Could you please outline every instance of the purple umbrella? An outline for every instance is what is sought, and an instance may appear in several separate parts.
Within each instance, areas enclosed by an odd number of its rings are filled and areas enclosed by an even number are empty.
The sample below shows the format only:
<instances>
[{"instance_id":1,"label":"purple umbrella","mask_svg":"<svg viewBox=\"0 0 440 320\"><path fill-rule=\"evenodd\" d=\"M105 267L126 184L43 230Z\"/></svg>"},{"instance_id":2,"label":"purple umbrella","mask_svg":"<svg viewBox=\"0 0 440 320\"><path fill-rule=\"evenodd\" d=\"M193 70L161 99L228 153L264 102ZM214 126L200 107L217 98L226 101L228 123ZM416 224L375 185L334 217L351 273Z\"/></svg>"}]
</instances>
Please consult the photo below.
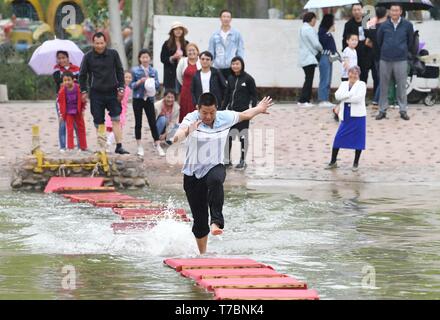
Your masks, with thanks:
<instances>
[{"instance_id":1,"label":"purple umbrella","mask_svg":"<svg viewBox=\"0 0 440 320\"><path fill-rule=\"evenodd\" d=\"M41 46L36 49L31 58L29 64L34 71L37 75L52 75L54 71L54 67L56 64L56 53L59 51L64 51L68 52L70 62L75 65L80 66L83 58L84 54L78 46L73 42L69 40L64 40L57 39L53 40L49 40L44 42Z\"/></svg>"}]
</instances>

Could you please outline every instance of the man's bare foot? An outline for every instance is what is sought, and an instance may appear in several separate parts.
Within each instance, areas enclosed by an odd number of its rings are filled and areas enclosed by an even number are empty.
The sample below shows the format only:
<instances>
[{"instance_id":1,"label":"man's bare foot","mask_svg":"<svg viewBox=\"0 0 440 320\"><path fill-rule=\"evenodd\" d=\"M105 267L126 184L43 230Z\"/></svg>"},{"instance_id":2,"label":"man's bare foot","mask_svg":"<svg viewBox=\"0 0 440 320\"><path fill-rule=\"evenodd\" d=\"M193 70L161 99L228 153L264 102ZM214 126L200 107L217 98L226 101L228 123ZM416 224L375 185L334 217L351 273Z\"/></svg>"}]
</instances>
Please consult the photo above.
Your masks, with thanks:
<instances>
[{"instance_id":1,"label":"man's bare foot","mask_svg":"<svg viewBox=\"0 0 440 320\"><path fill-rule=\"evenodd\" d=\"M219 228L217 224L212 224L211 227L211 234L215 236L220 235L224 234L223 233L223 230Z\"/></svg>"}]
</instances>

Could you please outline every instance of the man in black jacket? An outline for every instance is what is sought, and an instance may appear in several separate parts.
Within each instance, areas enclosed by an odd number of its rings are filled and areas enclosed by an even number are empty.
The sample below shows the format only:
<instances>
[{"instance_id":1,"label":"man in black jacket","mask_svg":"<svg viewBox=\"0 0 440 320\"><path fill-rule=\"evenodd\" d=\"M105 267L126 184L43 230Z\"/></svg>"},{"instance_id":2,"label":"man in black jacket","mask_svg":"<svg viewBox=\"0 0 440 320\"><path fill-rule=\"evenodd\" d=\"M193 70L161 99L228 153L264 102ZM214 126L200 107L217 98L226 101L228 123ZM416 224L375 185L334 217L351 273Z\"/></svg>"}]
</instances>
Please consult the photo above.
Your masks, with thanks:
<instances>
[{"instance_id":1,"label":"man in black jacket","mask_svg":"<svg viewBox=\"0 0 440 320\"><path fill-rule=\"evenodd\" d=\"M200 54L200 61L203 68L194 75L191 86L191 89L193 100L194 105L197 105L198 99L202 94L208 92L214 94L217 100L217 105L222 106L224 95L226 88L226 81L223 76L221 72L217 69L212 67L213 55L209 51L205 51Z\"/></svg>"},{"instance_id":2,"label":"man in black jacket","mask_svg":"<svg viewBox=\"0 0 440 320\"><path fill-rule=\"evenodd\" d=\"M374 82L374 87L376 88L378 84L376 71L374 67L374 53L372 49L365 45L366 39L365 31L363 27L363 7L361 3L352 5L352 18L345 24L342 42L342 46L343 50L347 47L347 36L353 34L358 35L359 39L358 45L356 49L358 57L358 64L361 70L360 80L366 82L367 84L369 71L371 69Z\"/></svg>"},{"instance_id":3,"label":"man in black jacket","mask_svg":"<svg viewBox=\"0 0 440 320\"><path fill-rule=\"evenodd\" d=\"M125 86L124 79L124 70L119 55L116 50L108 49L104 33L98 32L93 37L93 49L84 56L81 66L79 80L83 101L86 102L90 93L91 112L94 120L95 127L105 124L105 109L107 109L112 120L112 125L117 145L115 152L119 154L128 154L128 152L122 148L122 134L120 124L120 115L122 110L121 101L124 95Z\"/></svg>"}]
</instances>

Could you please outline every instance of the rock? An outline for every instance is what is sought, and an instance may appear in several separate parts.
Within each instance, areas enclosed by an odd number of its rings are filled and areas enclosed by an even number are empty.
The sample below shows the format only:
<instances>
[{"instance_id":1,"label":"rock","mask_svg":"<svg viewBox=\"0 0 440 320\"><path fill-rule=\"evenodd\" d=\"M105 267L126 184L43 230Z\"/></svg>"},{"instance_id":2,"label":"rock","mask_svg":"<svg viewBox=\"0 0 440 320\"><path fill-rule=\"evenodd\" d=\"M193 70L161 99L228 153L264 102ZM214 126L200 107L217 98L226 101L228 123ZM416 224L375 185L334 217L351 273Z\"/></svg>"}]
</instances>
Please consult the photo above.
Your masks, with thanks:
<instances>
[{"instance_id":1,"label":"rock","mask_svg":"<svg viewBox=\"0 0 440 320\"><path fill-rule=\"evenodd\" d=\"M137 169L133 168L128 168L122 171L122 176L125 177L133 178L137 177L138 174Z\"/></svg>"},{"instance_id":2,"label":"rock","mask_svg":"<svg viewBox=\"0 0 440 320\"><path fill-rule=\"evenodd\" d=\"M134 183L133 179L129 178L122 178L121 180L122 184L126 187L128 186L129 187L134 185Z\"/></svg>"},{"instance_id":3,"label":"rock","mask_svg":"<svg viewBox=\"0 0 440 320\"><path fill-rule=\"evenodd\" d=\"M136 179L134 179L133 184L134 182L134 186L138 188L142 188L146 185L145 180L146 179L138 178Z\"/></svg>"},{"instance_id":4,"label":"rock","mask_svg":"<svg viewBox=\"0 0 440 320\"><path fill-rule=\"evenodd\" d=\"M22 181L23 184L33 186L38 184L38 181L37 181L32 178L27 178Z\"/></svg>"},{"instance_id":5,"label":"rock","mask_svg":"<svg viewBox=\"0 0 440 320\"><path fill-rule=\"evenodd\" d=\"M23 183L23 181L21 177L17 177L12 181L11 186L14 189L18 189L22 187Z\"/></svg>"},{"instance_id":6,"label":"rock","mask_svg":"<svg viewBox=\"0 0 440 320\"><path fill-rule=\"evenodd\" d=\"M80 173L84 170L80 167L74 167L73 169L72 167L72 172L75 173Z\"/></svg>"}]
</instances>

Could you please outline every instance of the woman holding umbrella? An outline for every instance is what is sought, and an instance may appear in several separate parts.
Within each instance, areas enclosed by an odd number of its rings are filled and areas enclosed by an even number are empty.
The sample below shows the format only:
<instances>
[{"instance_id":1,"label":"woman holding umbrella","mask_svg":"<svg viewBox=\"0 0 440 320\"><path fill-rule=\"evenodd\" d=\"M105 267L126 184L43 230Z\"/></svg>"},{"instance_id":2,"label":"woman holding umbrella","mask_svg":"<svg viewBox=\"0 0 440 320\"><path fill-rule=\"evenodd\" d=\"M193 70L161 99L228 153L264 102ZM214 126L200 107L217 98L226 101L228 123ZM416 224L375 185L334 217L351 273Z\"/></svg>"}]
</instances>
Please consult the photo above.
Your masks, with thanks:
<instances>
[{"instance_id":1,"label":"woman holding umbrella","mask_svg":"<svg viewBox=\"0 0 440 320\"><path fill-rule=\"evenodd\" d=\"M58 98L58 94L61 86L63 82L63 75L66 73L71 73L73 76L75 81L77 81L80 69L79 67L73 64L69 60L69 55L67 51L60 50L56 53L56 57L57 63L54 67L53 77L56 87L56 95L57 93L56 106L57 114L59 122L59 133L58 131L60 151L64 152L66 148L66 123L61 116ZM77 131L76 125L74 130ZM78 137L78 133L76 136Z\"/></svg>"},{"instance_id":2,"label":"woman holding umbrella","mask_svg":"<svg viewBox=\"0 0 440 320\"><path fill-rule=\"evenodd\" d=\"M62 75L67 72L72 73L77 80L79 73L79 65L81 64L84 54L80 48L73 42L69 40L54 39L46 41L39 47L34 52L29 62L29 65L37 75L52 75L56 85L57 94L58 94L62 81ZM59 137L60 151L65 151L66 145L66 129L65 124L61 117L59 110L58 100L57 99L56 108L59 120Z\"/></svg>"}]
</instances>

